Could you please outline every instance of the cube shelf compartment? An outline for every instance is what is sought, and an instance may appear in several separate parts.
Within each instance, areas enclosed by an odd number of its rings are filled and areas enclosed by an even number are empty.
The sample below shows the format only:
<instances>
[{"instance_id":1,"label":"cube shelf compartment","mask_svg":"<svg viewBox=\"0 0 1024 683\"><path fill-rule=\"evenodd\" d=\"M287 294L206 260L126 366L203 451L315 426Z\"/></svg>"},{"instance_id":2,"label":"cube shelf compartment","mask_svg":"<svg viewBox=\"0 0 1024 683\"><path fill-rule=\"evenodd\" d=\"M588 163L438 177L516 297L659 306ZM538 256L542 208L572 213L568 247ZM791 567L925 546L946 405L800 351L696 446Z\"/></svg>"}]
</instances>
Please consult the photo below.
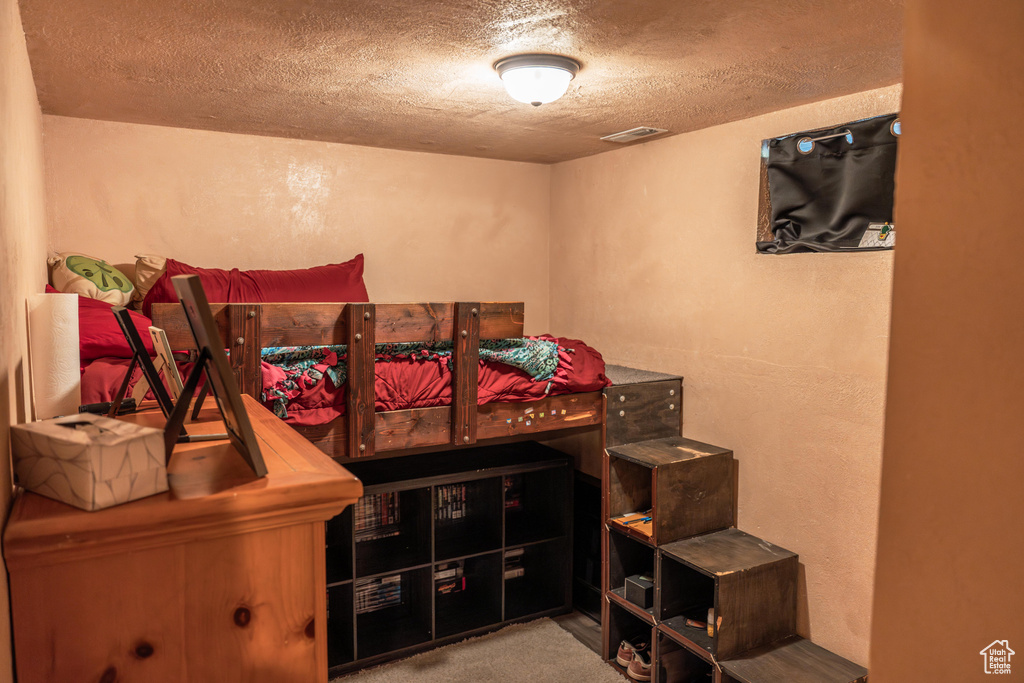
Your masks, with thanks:
<instances>
[{"instance_id":1,"label":"cube shelf compartment","mask_svg":"<svg viewBox=\"0 0 1024 683\"><path fill-rule=\"evenodd\" d=\"M422 513L429 508L429 487L365 494L363 499L370 498L380 502L381 506L391 504L397 511L397 522L376 527L376 533L368 533L362 541L358 530L355 538L356 578L389 572L404 567L429 563L431 555L430 538L430 517ZM358 507L353 515L359 523ZM389 496L390 501L382 499L385 494Z\"/></svg>"},{"instance_id":2,"label":"cube shelf compartment","mask_svg":"<svg viewBox=\"0 0 1024 683\"><path fill-rule=\"evenodd\" d=\"M509 474L504 477L505 497L505 545L517 545L565 535L571 518L563 509L563 502L561 498L570 486L568 470L557 472L542 470Z\"/></svg>"},{"instance_id":3,"label":"cube shelf compartment","mask_svg":"<svg viewBox=\"0 0 1024 683\"><path fill-rule=\"evenodd\" d=\"M610 602L608 606L608 626L609 640L612 645L609 663L625 675L625 669L616 662L616 653L620 643L626 641L635 646L642 644L652 645L656 636L656 629L652 624L640 618L636 614L624 607L614 602Z\"/></svg>"},{"instance_id":4,"label":"cube shelf compartment","mask_svg":"<svg viewBox=\"0 0 1024 683\"><path fill-rule=\"evenodd\" d=\"M448 562L435 565L434 592L437 637L441 638L500 622L502 614L500 569L503 555L499 551L454 562Z\"/></svg>"},{"instance_id":5,"label":"cube shelf compartment","mask_svg":"<svg viewBox=\"0 0 1024 683\"><path fill-rule=\"evenodd\" d=\"M675 641L663 633L659 632L656 641L657 652L654 658L655 678L660 683L712 683L715 668L711 662L701 657Z\"/></svg>"},{"instance_id":6,"label":"cube shelf compartment","mask_svg":"<svg viewBox=\"0 0 1024 683\"><path fill-rule=\"evenodd\" d=\"M568 549L562 541L555 540L505 549L504 585L505 589L505 619L516 619L558 608L570 603L569 582L569 558ZM520 576L515 570L519 565L524 570Z\"/></svg>"},{"instance_id":7,"label":"cube shelf compartment","mask_svg":"<svg viewBox=\"0 0 1024 683\"><path fill-rule=\"evenodd\" d=\"M432 636L430 587L431 579L429 566L375 578L355 581L357 654L361 658L371 657L388 651L397 650L428 641ZM371 595L379 595L384 591L393 590L389 595L395 596L395 600L385 600L382 606L372 607L367 611L360 611L360 589L371 589Z\"/></svg>"},{"instance_id":8,"label":"cube shelf compartment","mask_svg":"<svg viewBox=\"0 0 1024 683\"><path fill-rule=\"evenodd\" d=\"M735 494L734 461L732 451L678 436L608 447L608 522L613 527L657 545L699 534L734 526L736 501ZM652 517L648 523L630 523L645 516Z\"/></svg>"},{"instance_id":9,"label":"cube shelf compartment","mask_svg":"<svg viewBox=\"0 0 1024 683\"><path fill-rule=\"evenodd\" d=\"M345 464L364 483L364 499L327 524L328 562L328 667L332 676L499 627L512 621L565 612L569 610L572 525L571 458L533 441L509 445Z\"/></svg>"},{"instance_id":10,"label":"cube shelf compartment","mask_svg":"<svg viewBox=\"0 0 1024 683\"><path fill-rule=\"evenodd\" d=\"M656 552L654 547L612 529L609 534L608 562L609 592L622 603L622 607L646 614L645 618L653 623L655 611L654 604L647 608L632 603L627 600L625 586L626 578L635 575L646 575L655 578Z\"/></svg>"},{"instance_id":11,"label":"cube shelf compartment","mask_svg":"<svg viewBox=\"0 0 1024 683\"><path fill-rule=\"evenodd\" d=\"M436 557L441 558L453 558L498 549L502 546L502 502L501 480L496 477L434 486L434 524Z\"/></svg>"},{"instance_id":12,"label":"cube shelf compartment","mask_svg":"<svg viewBox=\"0 0 1024 683\"><path fill-rule=\"evenodd\" d=\"M672 632L673 636L709 652L720 661L794 634L796 625L796 593L798 558L796 554L736 529L727 530L674 542L660 547L660 602L658 616L663 628ZM714 610L714 635L709 638L707 632L684 626L686 616L705 621L709 607Z\"/></svg>"}]
</instances>

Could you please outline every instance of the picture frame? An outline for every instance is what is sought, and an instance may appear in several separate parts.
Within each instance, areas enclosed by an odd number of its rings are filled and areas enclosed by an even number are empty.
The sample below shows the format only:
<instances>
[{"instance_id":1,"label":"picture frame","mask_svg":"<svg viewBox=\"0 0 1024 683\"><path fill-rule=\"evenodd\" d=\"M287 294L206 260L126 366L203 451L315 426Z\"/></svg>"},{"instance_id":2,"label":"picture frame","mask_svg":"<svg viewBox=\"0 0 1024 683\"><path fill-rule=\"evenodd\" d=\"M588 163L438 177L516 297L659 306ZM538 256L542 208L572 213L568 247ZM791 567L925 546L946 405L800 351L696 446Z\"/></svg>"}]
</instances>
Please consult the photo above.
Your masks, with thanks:
<instances>
[{"instance_id":1,"label":"picture frame","mask_svg":"<svg viewBox=\"0 0 1024 683\"><path fill-rule=\"evenodd\" d=\"M248 416L245 409L237 382L232 372L201 282L198 275L179 275L171 278L172 284L182 305L198 350L198 358L183 387L182 393L168 421L165 436L169 452L177 440L176 433L183 423L200 376L205 372L207 376L207 385L223 418L229 440L258 477L266 476L267 470Z\"/></svg>"},{"instance_id":2,"label":"picture frame","mask_svg":"<svg viewBox=\"0 0 1024 683\"><path fill-rule=\"evenodd\" d=\"M175 402L179 399L183 386L183 381L174 360L172 351L165 330L150 325L149 332L158 362L155 364L158 370L162 370L171 397Z\"/></svg>"}]
</instances>

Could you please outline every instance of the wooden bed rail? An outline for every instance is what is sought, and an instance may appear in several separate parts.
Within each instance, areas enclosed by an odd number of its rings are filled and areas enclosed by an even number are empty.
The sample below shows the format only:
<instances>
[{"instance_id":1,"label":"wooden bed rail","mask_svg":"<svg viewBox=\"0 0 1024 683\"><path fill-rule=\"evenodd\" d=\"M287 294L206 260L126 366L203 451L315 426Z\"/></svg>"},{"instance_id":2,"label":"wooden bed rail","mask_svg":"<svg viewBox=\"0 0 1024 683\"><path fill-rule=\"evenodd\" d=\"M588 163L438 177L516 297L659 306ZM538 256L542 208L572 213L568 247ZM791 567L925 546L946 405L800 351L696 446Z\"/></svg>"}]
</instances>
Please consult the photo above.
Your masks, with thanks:
<instances>
[{"instance_id":1,"label":"wooden bed rail","mask_svg":"<svg viewBox=\"0 0 1024 683\"><path fill-rule=\"evenodd\" d=\"M378 304L362 303L317 303L211 304L213 315L242 392L260 399L261 387L260 353L263 348L285 346L348 345L346 436L348 457L366 457L375 454L375 434L380 428L375 423L374 351L375 343L453 341L452 404L450 410L450 444L457 445L473 444L477 439L477 402L479 339L523 337L524 304L520 302ZM192 349L196 346L182 309L179 304L155 304L151 312L154 326L164 329L172 349Z\"/></svg>"}]
</instances>

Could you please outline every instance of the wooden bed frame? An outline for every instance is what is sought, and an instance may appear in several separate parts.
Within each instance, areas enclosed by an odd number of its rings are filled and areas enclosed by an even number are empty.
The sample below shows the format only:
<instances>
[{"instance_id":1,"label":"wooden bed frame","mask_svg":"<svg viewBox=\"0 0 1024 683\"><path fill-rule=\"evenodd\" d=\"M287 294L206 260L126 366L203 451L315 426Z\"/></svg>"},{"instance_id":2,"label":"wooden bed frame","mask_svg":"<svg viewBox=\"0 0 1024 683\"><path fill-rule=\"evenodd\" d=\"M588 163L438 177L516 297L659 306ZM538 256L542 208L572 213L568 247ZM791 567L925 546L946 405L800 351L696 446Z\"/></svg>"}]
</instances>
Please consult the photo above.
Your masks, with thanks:
<instances>
[{"instance_id":1,"label":"wooden bed frame","mask_svg":"<svg viewBox=\"0 0 1024 683\"><path fill-rule=\"evenodd\" d=\"M210 304L241 391L260 399L261 387L260 350L267 347L348 344L347 414L326 425L295 428L320 449L338 460L371 456L387 452L391 454L467 446L483 442L529 438L551 431L600 426L605 413L602 391L554 396L531 402L477 404L479 339L523 337L524 304L520 302L403 303L399 304L337 303ZM375 413L374 350L375 343L449 341L453 339L452 406L408 409ZM155 304L152 311L153 325L165 330L172 349L193 349L195 344L180 304Z\"/></svg>"}]
</instances>

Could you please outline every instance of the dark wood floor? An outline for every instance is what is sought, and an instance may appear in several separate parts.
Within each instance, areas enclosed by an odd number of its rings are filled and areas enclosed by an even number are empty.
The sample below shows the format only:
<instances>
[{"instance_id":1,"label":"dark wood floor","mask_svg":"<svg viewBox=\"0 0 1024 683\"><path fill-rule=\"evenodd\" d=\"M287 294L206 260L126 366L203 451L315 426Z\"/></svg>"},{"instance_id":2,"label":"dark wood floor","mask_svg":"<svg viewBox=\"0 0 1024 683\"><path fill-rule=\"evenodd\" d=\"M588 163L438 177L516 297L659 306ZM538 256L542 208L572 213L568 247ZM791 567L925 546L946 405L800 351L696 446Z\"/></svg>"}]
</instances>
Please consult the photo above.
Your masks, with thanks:
<instances>
[{"instance_id":1,"label":"dark wood floor","mask_svg":"<svg viewBox=\"0 0 1024 683\"><path fill-rule=\"evenodd\" d=\"M601 628L598 622L578 611L574 611L564 615L553 617L554 621L562 628L571 634L580 642L599 655L601 654Z\"/></svg>"}]
</instances>

